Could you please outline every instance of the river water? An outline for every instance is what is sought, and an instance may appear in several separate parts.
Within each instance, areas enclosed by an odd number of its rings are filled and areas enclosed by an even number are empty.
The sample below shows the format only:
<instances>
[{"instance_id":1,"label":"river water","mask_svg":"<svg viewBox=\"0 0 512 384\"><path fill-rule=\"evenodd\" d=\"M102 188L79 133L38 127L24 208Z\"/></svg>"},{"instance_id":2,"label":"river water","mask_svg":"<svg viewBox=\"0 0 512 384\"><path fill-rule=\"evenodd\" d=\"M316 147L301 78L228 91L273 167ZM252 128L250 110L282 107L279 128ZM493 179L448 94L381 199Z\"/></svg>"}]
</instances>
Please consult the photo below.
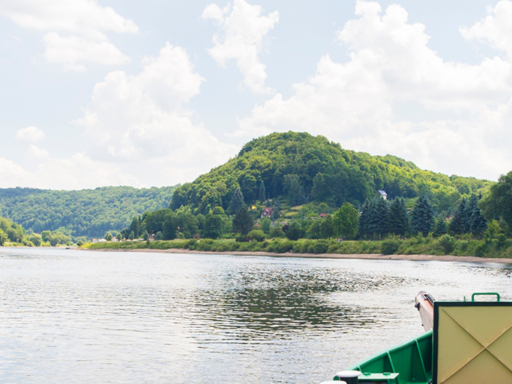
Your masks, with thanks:
<instances>
[{"instance_id":1,"label":"river water","mask_svg":"<svg viewBox=\"0 0 512 384\"><path fill-rule=\"evenodd\" d=\"M424 332L412 299L420 289L428 290L436 299L455 300L476 291L499 291L504 299L512 299L512 270L501 265L436 262L344 260L149 253L107 253L53 249L0 249L0 383L246 383L259 384L282 383L317 383L332 378L334 373L386 348Z\"/></svg>"}]
</instances>

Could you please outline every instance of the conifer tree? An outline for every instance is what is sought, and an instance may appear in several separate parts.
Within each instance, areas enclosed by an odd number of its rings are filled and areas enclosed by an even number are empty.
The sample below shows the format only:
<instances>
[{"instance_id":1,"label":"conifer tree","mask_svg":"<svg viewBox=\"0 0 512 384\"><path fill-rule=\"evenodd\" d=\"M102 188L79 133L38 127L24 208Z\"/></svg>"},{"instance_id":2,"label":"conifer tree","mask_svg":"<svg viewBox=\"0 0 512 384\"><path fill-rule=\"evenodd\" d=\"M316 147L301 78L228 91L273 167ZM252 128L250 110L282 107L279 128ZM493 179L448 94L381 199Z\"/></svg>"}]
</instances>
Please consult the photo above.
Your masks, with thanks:
<instances>
[{"instance_id":1,"label":"conifer tree","mask_svg":"<svg viewBox=\"0 0 512 384\"><path fill-rule=\"evenodd\" d=\"M361 207L361 212L359 217L358 228L358 237L362 238L366 238L369 237L369 233L368 224L370 213L370 202L367 198Z\"/></svg>"},{"instance_id":2,"label":"conifer tree","mask_svg":"<svg viewBox=\"0 0 512 384\"><path fill-rule=\"evenodd\" d=\"M413 209L412 214L412 227L414 234L419 232L423 234L423 236L427 236L428 233L432 231L434 224L434 212L430 201L427 197L423 195L418 198Z\"/></svg>"},{"instance_id":3,"label":"conifer tree","mask_svg":"<svg viewBox=\"0 0 512 384\"><path fill-rule=\"evenodd\" d=\"M473 210L470 221L471 221L470 226L470 230L475 236L480 237L484 231L486 231L487 227L487 223L485 219L481 213L480 209L477 204L476 204Z\"/></svg>"},{"instance_id":4,"label":"conifer tree","mask_svg":"<svg viewBox=\"0 0 512 384\"><path fill-rule=\"evenodd\" d=\"M265 187L264 182L262 179L260 184L259 191L259 198L260 202L264 202L266 199L266 191Z\"/></svg>"},{"instance_id":5,"label":"conifer tree","mask_svg":"<svg viewBox=\"0 0 512 384\"><path fill-rule=\"evenodd\" d=\"M437 237L439 237L447 233L447 229L446 221L444 216L440 215L437 219L436 226L435 225L434 235Z\"/></svg>"},{"instance_id":6,"label":"conifer tree","mask_svg":"<svg viewBox=\"0 0 512 384\"><path fill-rule=\"evenodd\" d=\"M139 237L141 227L139 218L136 215L133 219L131 224L129 230L134 233L134 237L137 238Z\"/></svg>"},{"instance_id":7,"label":"conifer tree","mask_svg":"<svg viewBox=\"0 0 512 384\"><path fill-rule=\"evenodd\" d=\"M240 189L241 188L237 188L233 194L230 204L231 210L232 212L236 213L241 209L244 204L244 197Z\"/></svg>"},{"instance_id":8,"label":"conifer tree","mask_svg":"<svg viewBox=\"0 0 512 384\"><path fill-rule=\"evenodd\" d=\"M456 211L452 220L450 224L450 230L455 234L463 234L467 232L467 208L468 203L466 198L463 198L457 207Z\"/></svg>"},{"instance_id":9,"label":"conifer tree","mask_svg":"<svg viewBox=\"0 0 512 384\"><path fill-rule=\"evenodd\" d=\"M408 232L409 228L409 222L407 213L407 209L404 200L400 197L396 197L392 202L390 206L388 220L388 229L390 233L397 235L404 236Z\"/></svg>"},{"instance_id":10,"label":"conifer tree","mask_svg":"<svg viewBox=\"0 0 512 384\"><path fill-rule=\"evenodd\" d=\"M273 218L274 220L279 218L280 214L280 204L278 200L276 200L274 205L273 214Z\"/></svg>"},{"instance_id":11,"label":"conifer tree","mask_svg":"<svg viewBox=\"0 0 512 384\"><path fill-rule=\"evenodd\" d=\"M247 209L244 205L242 208L240 208L233 219L233 232L239 233L243 235L247 235L252 229L254 222Z\"/></svg>"},{"instance_id":12,"label":"conifer tree","mask_svg":"<svg viewBox=\"0 0 512 384\"><path fill-rule=\"evenodd\" d=\"M389 207L387 201L380 197L378 197L371 200L368 206L368 212L367 231L369 236L376 237L383 236L388 233L387 224Z\"/></svg>"},{"instance_id":13,"label":"conifer tree","mask_svg":"<svg viewBox=\"0 0 512 384\"><path fill-rule=\"evenodd\" d=\"M476 194L472 194L468 200L465 212L465 233L469 233L473 231L471 229L472 225L472 216L475 210L476 210L480 211L478 207L478 198Z\"/></svg>"}]
</instances>

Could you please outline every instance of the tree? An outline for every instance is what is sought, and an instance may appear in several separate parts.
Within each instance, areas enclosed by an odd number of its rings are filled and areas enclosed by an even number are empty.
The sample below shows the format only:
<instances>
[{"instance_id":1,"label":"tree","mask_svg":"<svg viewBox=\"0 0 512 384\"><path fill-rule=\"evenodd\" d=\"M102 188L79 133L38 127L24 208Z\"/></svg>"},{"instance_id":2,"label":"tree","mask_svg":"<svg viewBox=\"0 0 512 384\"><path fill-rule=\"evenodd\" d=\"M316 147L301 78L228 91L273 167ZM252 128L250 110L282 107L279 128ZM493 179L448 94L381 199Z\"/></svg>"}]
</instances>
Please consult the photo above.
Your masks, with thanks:
<instances>
[{"instance_id":1,"label":"tree","mask_svg":"<svg viewBox=\"0 0 512 384\"><path fill-rule=\"evenodd\" d=\"M51 232L49 231L44 231L41 233L42 239L45 242L49 242L52 237Z\"/></svg>"},{"instance_id":2,"label":"tree","mask_svg":"<svg viewBox=\"0 0 512 384\"><path fill-rule=\"evenodd\" d=\"M282 229L283 228L279 225L275 225L274 228L271 229L270 233L270 237L275 238L282 238L286 236L286 235Z\"/></svg>"},{"instance_id":3,"label":"tree","mask_svg":"<svg viewBox=\"0 0 512 384\"><path fill-rule=\"evenodd\" d=\"M445 216L439 215L437 219L436 226L435 225L434 235L437 237L447 234L447 228Z\"/></svg>"},{"instance_id":4,"label":"tree","mask_svg":"<svg viewBox=\"0 0 512 384\"><path fill-rule=\"evenodd\" d=\"M366 237L376 237L384 236L388 231L387 223L388 217L389 206L387 202L383 199L381 197L377 197L364 204L364 217L361 218L364 220L365 234Z\"/></svg>"},{"instance_id":5,"label":"tree","mask_svg":"<svg viewBox=\"0 0 512 384\"><path fill-rule=\"evenodd\" d=\"M288 200L292 205L299 204L300 202L299 194L300 190L300 185L299 176L295 174L289 174L284 176L284 192L287 196Z\"/></svg>"},{"instance_id":6,"label":"tree","mask_svg":"<svg viewBox=\"0 0 512 384\"><path fill-rule=\"evenodd\" d=\"M133 231L131 232L130 232L129 236L129 240L134 240L135 236Z\"/></svg>"},{"instance_id":7,"label":"tree","mask_svg":"<svg viewBox=\"0 0 512 384\"><path fill-rule=\"evenodd\" d=\"M358 237L363 238L367 238L369 235L368 223L371 209L369 200L365 200L361 208L361 213L359 218L358 227Z\"/></svg>"},{"instance_id":8,"label":"tree","mask_svg":"<svg viewBox=\"0 0 512 384\"><path fill-rule=\"evenodd\" d=\"M305 231L298 223L295 222L291 224L286 233L286 237L290 240L297 240L301 238L305 237L306 232Z\"/></svg>"},{"instance_id":9,"label":"tree","mask_svg":"<svg viewBox=\"0 0 512 384\"><path fill-rule=\"evenodd\" d=\"M359 217L359 214L352 204L345 202L340 209L338 209L334 215L334 225L336 234L346 238L354 238L357 233Z\"/></svg>"},{"instance_id":10,"label":"tree","mask_svg":"<svg viewBox=\"0 0 512 384\"><path fill-rule=\"evenodd\" d=\"M268 218L266 217L261 220L261 229L262 229L264 233L268 235L270 232L271 224L271 220Z\"/></svg>"},{"instance_id":11,"label":"tree","mask_svg":"<svg viewBox=\"0 0 512 384\"><path fill-rule=\"evenodd\" d=\"M137 238L139 237L141 228L141 224L138 217L136 215L132 220L129 230L134 233L134 237Z\"/></svg>"},{"instance_id":12,"label":"tree","mask_svg":"<svg viewBox=\"0 0 512 384\"><path fill-rule=\"evenodd\" d=\"M403 198L397 196L392 202L390 206L389 211L388 222L389 232L396 235L404 236L409 230L409 221L407 213L407 209Z\"/></svg>"},{"instance_id":13,"label":"tree","mask_svg":"<svg viewBox=\"0 0 512 384\"><path fill-rule=\"evenodd\" d=\"M112 241L113 236L112 235L110 232L106 232L105 237L104 235L105 240L110 241Z\"/></svg>"},{"instance_id":14,"label":"tree","mask_svg":"<svg viewBox=\"0 0 512 384\"><path fill-rule=\"evenodd\" d=\"M430 232L432 231L434 223L434 212L429 199L424 194L417 199L412 212L412 228L415 233L422 233L424 237Z\"/></svg>"},{"instance_id":15,"label":"tree","mask_svg":"<svg viewBox=\"0 0 512 384\"><path fill-rule=\"evenodd\" d=\"M317 239L321 238L321 225L323 221L323 219L317 219L313 221L313 222L309 227L307 233L307 237L311 239Z\"/></svg>"},{"instance_id":16,"label":"tree","mask_svg":"<svg viewBox=\"0 0 512 384\"><path fill-rule=\"evenodd\" d=\"M116 236L117 239L120 243L123 239L123 235L122 232L118 232Z\"/></svg>"},{"instance_id":17,"label":"tree","mask_svg":"<svg viewBox=\"0 0 512 384\"><path fill-rule=\"evenodd\" d=\"M178 230L178 220L175 214L171 211L170 213L165 216L165 219L163 225L163 229L161 232L163 239L168 240L172 240L176 238Z\"/></svg>"},{"instance_id":18,"label":"tree","mask_svg":"<svg viewBox=\"0 0 512 384\"><path fill-rule=\"evenodd\" d=\"M163 233L160 231L158 232L157 232L155 236L155 240L160 241L164 239Z\"/></svg>"},{"instance_id":19,"label":"tree","mask_svg":"<svg viewBox=\"0 0 512 384\"><path fill-rule=\"evenodd\" d=\"M231 211L235 213L237 212L243 207L244 203L244 197L240 188L237 188L233 194L231 200L230 205Z\"/></svg>"},{"instance_id":20,"label":"tree","mask_svg":"<svg viewBox=\"0 0 512 384\"><path fill-rule=\"evenodd\" d=\"M273 215L273 220L277 220L280 216L280 208L281 210L280 204L278 200L276 200L274 204Z\"/></svg>"},{"instance_id":21,"label":"tree","mask_svg":"<svg viewBox=\"0 0 512 384\"><path fill-rule=\"evenodd\" d=\"M486 231L487 227L487 223L485 219L481 213L480 208L476 204L473 209L470 221L470 229L472 234L478 237L479 237Z\"/></svg>"},{"instance_id":22,"label":"tree","mask_svg":"<svg viewBox=\"0 0 512 384\"><path fill-rule=\"evenodd\" d=\"M481 202L482 209L485 216L488 220L497 219L501 217L505 220L509 227L512 227L512 171L507 174L500 177L497 183L491 186L489 195Z\"/></svg>"},{"instance_id":23,"label":"tree","mask_svg":"<svg viewBox=\"0 0 512 384\"><path fill-rule=\"evenodd\" d=\"M468 216L468 202L466 198L463 198L459 203L453 218L450 224L450 230L455 234L463 234L469 232L470 223Z\"/></svg>"},{"instance_id":24,"label":"tree","mask_svg":"<svg viewBox=\"0 0 512 384\"><path fill-rule=\"evenodd\" d=\"M144 231L143 238L146 242L147 241L149 240L149 233L146 231Z\"/></svg>"},{"instance_id":25,"label":"tree","mask_svg":"<svg viewBox=\"0 0 512 384\"><path fill-rule=\"evenodd\" d=\"M324 238L330 238L335 236L336 234L336 230L334 222L332 215L327 215L327 216L322 222L320 227L321 237Z\"/></svg>"},{"instance_id":26,"label":"tree","mask_svg":"<svg viewBox=\"0 0 512 384\"><path fill-rule=\"evenodd\" d=\"M7 234L1 229L0 230L0 246L3 246L6 241L7 243L8 238Z\"/></svg>"},{"instance_id":27,"label":"tree","mask_svg":"<svg viewBox=\"0 0 512 384\"><path fill-rule=\"evenodd\" d=\"M262 179L260 184L259 191L259 199L262 203L263 202L266 200L266 192L264 182Z\"/></svg>"},{"instance_id":28,"label":"tree","mask_svg":"<svg viewBox=\"0 0 512 384\"><path fill-rule=\"evenodd\" d=\"M243 235L247 235L252 229L254 222L248 211L245 206L240 208L233 219L233 232L239 233Z\"/></svg>"},{"instance_id":29,"label":"tree","mask_svg":"<svg viewBox=\"0 0 512 384\"><path fill-rule=\"evenodd\" d=\"M219 238L223 233L223 221L221 215L209 214L206 216L204 228L203 233L203 237L213 239ZM251 230L249 229L245 235ZM251 227L252 230L252 224Z\"/></svg>"}]
</instances>

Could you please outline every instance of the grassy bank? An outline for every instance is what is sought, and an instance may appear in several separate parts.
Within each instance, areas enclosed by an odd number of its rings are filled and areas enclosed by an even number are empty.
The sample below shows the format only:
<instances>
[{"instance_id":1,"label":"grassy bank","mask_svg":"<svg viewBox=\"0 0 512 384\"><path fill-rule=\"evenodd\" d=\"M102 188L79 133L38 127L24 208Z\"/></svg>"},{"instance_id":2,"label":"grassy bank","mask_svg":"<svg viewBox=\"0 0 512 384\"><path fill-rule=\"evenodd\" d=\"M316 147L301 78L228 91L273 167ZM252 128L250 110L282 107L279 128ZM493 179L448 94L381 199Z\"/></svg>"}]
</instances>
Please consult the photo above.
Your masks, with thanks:
<instances>
[{"instance_id":1,"label":"grassy bank","mask_svg":"<svg viewBox=\"0 0 512 384\"><path fill-rule=\"evenodd\" d=\"M456 239L452 237L434 238L430 236L425 238L420 236L407 239L389 239L377 241L346 241L338 242L334 240L311 240L303 239L296 241L281 239L266 240L261 242L237 242L233 240L218 240L206 239L196 240L150 241L152 242L140 241L108 242L84 244L81 248L86 249L182 249L218 252L257 252L284 253L288 252L320 254L324 253L341 254L397 254L410 255L415 254L438 255L473 256L493 258L512 258L512 240L508 239L504 241L492 240L478 240L462 238Z\"/></svg>"}]
</instances>

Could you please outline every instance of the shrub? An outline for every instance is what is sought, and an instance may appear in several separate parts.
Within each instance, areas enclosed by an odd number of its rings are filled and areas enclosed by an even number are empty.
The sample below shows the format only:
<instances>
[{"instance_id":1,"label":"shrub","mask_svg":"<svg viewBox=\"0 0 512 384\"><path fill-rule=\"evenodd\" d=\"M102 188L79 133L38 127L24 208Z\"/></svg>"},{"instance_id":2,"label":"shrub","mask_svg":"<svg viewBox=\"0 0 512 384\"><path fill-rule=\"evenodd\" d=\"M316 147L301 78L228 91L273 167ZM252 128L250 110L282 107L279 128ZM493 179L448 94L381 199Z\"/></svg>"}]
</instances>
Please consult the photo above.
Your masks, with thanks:
<instances>
[{"instance_id":1,"label":"shrub","mask_svg":"<svg viewBox=\"0 0 512 384\"><path fill-rule=\"evenodd\" d=\"M484 243L478 246L475 251L475 256L479 257L483 257L485 254L486 248L486 244Z\"/></svg>"},{"instance_id":2,"label":"shrub","mask_svg":"<svg viewBox=\"0 0 512 384\"><path fill-rule=\"evenodd\" d=\"M500 248L504 246L506 242L507 239L505 234L500 234L496 236L498 245Z\"/></svg>"},{"instance_id":3,"label":"shrub","mask_svg":"<svg viewBox=\"0 0 512 384\"><path fill-rule=\"evenodd\" d=\"M398 241L394 240L386 240L381 243L381 248L380 250L382 254L387 255L393 254L397 252L399 248L400 245Z\"/></svg>"},{"instance_id":4,"label":"shrub","mask_svg":"<svg viewBox=\"0 0 512 384\"><path fill-rule=\"evenodd\" d=\"M262 242L265 238L265 233L261 230L253 230L249 232L247 236L249 240L254 240L260 242Z\"/></svg>"},{"instance_id":5,"label":"shrub","mask_svg":"<svg viewBox=\"0 0 512 384\"><path fill-rule=\"evenodd\" d=\"M283 238L286 236L284 232L281 227L282 226L276 225L270 232L270 236L273 238Z\"/></svg>"},{"instance_id":6,"label":"shrub","mask_svg":"<svg viewBox=\"0 0 512 384\"><path fill-rule=\"evenodd\" d=\"M249 240L248 236L246 235L240 235L236 237L236 242L248 242Z\"/></svg>"},{"instance_id":7,"label":"shrub","mask_svg":"<svg viewBox=\"0 0 512 384\"><path fill-rule=\"evenodd\" d=\"M281 241L279 244L278 252L281 253L289 252L289 251L293 250L293 241L287 240L285 241Z\"/></svg>"},{"instance_id":8,"label":"shrub","mask_svg":"<svg viewBox=\"0 0 512 384\"><path fill-rule=\"evenodd\" d=\"M195 249L195 245L197 244L197 240L196 239L192 239L188 241L185 244L185 249L191 249L191 250Z\"/></svg>"},{"instance_id":9,"label":"shrub","mask_svg":"<svg viewBox=\"0 0 512 384\"><path fill-rule=\"evenodd\" d=\"M213 244L214 244L214 240L212 239L203 239L198 243L198 247L195 247L202 251L210 251Z\"/></svg>"},{"instance_id":10,"label":"shrub","mask_svg":"<svg viewBox=\"0 0 512 384\"><path fill-rule=\"evenodd\" d=\"M445 234L439 238L439 243L443 248L446 253L450 253L454 251L456 241L453 237L447 234Z\"/></svg>"},{"instance_id":11,"label":"shrub","mask_svg":"<svg viewBox=\"0 0 512 384\"><path fill-rule=\"evenodd\" d=\"M329 246L329 242L325 240L318 240L314 242L313 249L313 253L318 254L326 253L326 250L327 252Z\"/></svg>"},{"instance_id":12,"label":"shrub","mask_svg":"<svg viewBox=\"0 0 512 384\"><path fill-rule=\"evenodd\" d=\"M467 242L469 241L463 240L461 241L459 241L457 245L457 248L463 251L465 251L467 248L469 243Z\"/></svg>"}]
</instances>

